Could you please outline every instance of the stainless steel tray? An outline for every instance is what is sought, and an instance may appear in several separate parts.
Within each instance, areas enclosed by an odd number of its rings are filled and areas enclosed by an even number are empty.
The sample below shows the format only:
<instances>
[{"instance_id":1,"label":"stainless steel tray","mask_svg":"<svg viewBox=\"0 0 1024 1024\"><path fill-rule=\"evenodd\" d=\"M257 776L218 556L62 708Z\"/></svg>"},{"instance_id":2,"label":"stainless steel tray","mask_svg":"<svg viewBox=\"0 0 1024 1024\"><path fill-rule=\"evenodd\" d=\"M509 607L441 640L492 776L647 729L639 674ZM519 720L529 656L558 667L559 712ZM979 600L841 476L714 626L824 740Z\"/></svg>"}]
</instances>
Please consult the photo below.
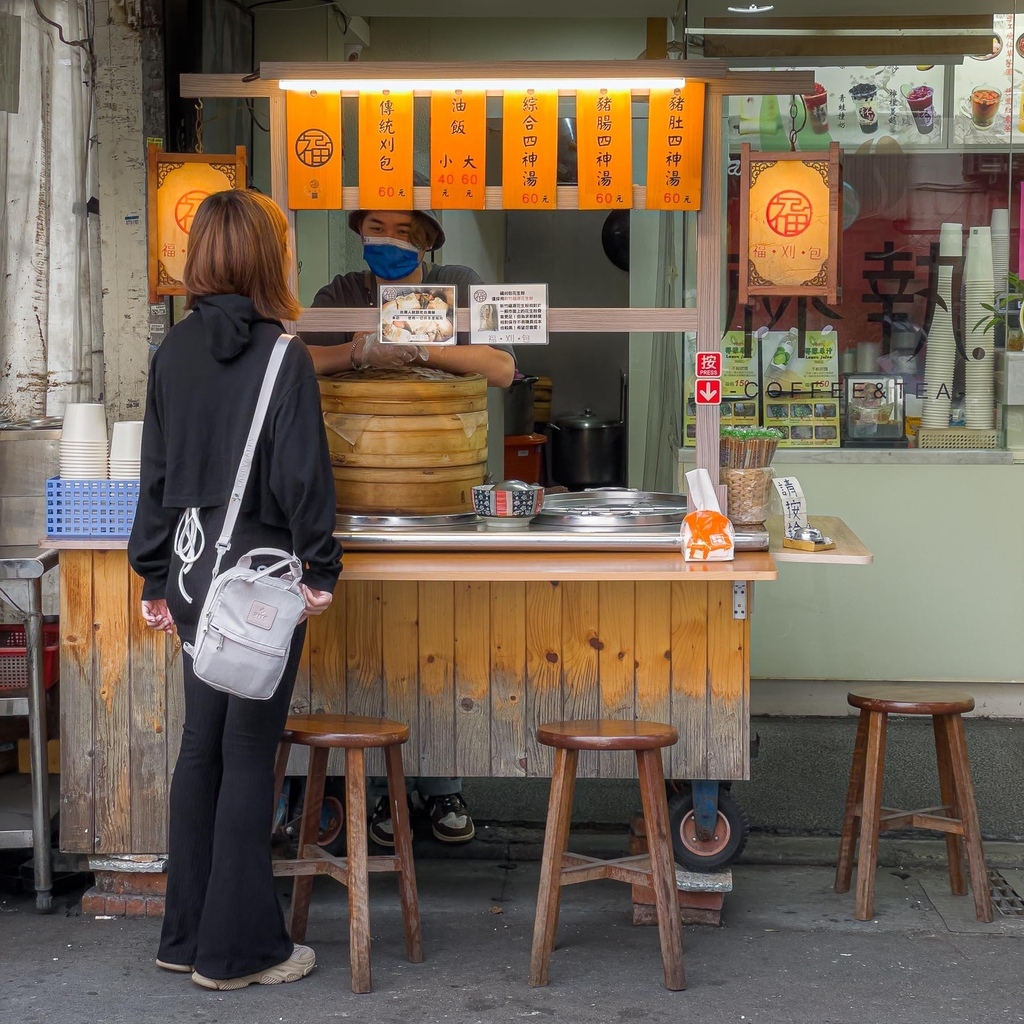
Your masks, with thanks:
<instances>
[{"instance_id":1,"label":"stainless steel tray","mask_svg":"<svg viewBox=\"0 0 1024 1024\"><path fill-rule=\"evenodd\" d=\"M416 531L427 529L449 528L479 522L478 516L472 512L441 515L380 515L340 514L336 516L336 531L344 533L362 531L376 532L389 530L400 531Z\"/></svg>"},{"instance_id":2,"label":"stainless steel tray","mask_svg":"<svg viewBox=\"0 0 1024 1024\"><path fill-rule=\"evenodd\" d=\"M537 518L538 523L550 528L610 529L675 524L681 523L687 511L686 499L684 495L624 489L609 488L578 492L545 494L543 506Z\"/></svg>"}]
</instances>

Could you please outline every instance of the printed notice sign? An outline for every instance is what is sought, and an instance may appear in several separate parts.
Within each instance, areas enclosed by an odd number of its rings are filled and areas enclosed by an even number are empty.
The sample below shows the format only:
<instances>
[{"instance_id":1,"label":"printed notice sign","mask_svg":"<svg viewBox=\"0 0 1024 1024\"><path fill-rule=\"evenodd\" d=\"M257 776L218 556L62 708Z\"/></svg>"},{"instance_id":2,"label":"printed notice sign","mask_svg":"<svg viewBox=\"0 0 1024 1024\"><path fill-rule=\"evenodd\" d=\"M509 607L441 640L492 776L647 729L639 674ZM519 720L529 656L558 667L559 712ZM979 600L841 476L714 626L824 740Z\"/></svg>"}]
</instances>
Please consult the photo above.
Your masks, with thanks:
<instances>
[{"instance_id":1,"label":"printed notice sign","mask_svg":"<svg viewBox=\"0 0 1024 1024\"><path fill-rule=\"evenodd\" d=\"M508 284L504 285L478 285L473 287L470 298L470 341L474 344L499 345L524 344L547 344L549 339L547 321L548 297L546 284Z\"/></svg>"},{"instance_id":2,"label":"printed notice sign","mask_svg":"<svg viewBox=\"0 0 1024 1024\"><path fill-rule=\"evenodd\" d=\"M785 533L786 537L793 538L799 530L807 527L807 519L805 498L799 483L795 477L776 477L773 482L781 500Z\"/></svg>"},{"instance_id":3,"label":"printed notice sign","mask_svg":"<svg viewBox=\"0 0 1024 1024\"><path fill-rule=\"evenodd\" d=\"M456 289L455 285L383 285L379 285L380 333L381 342L386 344L451 345L456 343L455 325Z\"/></svg>"}]
</instances>

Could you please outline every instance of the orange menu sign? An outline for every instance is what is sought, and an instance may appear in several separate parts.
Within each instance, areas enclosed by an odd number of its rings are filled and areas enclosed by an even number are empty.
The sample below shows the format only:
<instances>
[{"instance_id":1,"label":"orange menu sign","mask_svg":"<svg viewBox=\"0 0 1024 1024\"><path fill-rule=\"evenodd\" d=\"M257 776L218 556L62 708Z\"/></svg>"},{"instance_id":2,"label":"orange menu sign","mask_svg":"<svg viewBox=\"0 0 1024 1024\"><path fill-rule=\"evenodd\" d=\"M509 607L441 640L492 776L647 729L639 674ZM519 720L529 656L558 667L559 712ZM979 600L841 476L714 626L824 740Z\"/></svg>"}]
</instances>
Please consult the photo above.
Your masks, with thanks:
<instances>
[{"instance_id":1,"label":"orange menu sign","mask_svg":"<svg viewBox=\"0 0 1024 1024\"><path fill-rule=\"evenodd\" d=\"M704 82L688 82L680 86L651 89L649 100L649 127L646 208L651 209L695 211L701 207L701 192L704 116Z\"/></svg>"},{"instance_id":2,"label":"orange menu sign","mask_svg":"<svg viewBox=\"0 0 1024 1024\"><path fill-rule=\"evenodd\" d=\"M342 205L342 135L341 98L339 93L321 93L314 90L309 92L287 91L286 96L288 196L288 204L291 209L340 209Z\"/></svg>"},{"instance_id":3,"label":"orange menu sign","mask_svg":"<svg viewBox=\"0 0 1024 1024\"><path fill-rule=\"evenodd\" d=\"M385 89L378 92L359 93L359 202L362 209L412 209L413 202L413 97L411 92L396 92Z\"/></svg>"},{"instance_id":4,"label":"orange menu sign","mask_svg":"<svg viewBox=\"0 0 1024 1024\"><path fill-rule=\"evenodd\" d=\"M554 209L556 205L557 163L557 132L558 92L527 89L504 92L503 100L502 206L506 209Z\"/></svg>"},{"instance_id":5,"label":"orange menu sign","mask_svg":"<svg viewBox=\"0 0 1024 1024\"><path fill-rule=\"evenodd\" d=\"M485 209L486 119L486 94L482 91L456 90L431 93L430 120L431 204L434 209Z\"/></svg>"},{"instance_id":6,"label":"orange menu sign","mask_svg":"<svg viewBox=\"0 0 1024 1024\"><path fill-rule=\"evenodd\" d=\"M594 90L578 90L576 98L576 111L578 170L578 205L580 209L627 208L632 207L631 95L628 90L614 91L602 88Z\"/></svg>"}]
</instances>

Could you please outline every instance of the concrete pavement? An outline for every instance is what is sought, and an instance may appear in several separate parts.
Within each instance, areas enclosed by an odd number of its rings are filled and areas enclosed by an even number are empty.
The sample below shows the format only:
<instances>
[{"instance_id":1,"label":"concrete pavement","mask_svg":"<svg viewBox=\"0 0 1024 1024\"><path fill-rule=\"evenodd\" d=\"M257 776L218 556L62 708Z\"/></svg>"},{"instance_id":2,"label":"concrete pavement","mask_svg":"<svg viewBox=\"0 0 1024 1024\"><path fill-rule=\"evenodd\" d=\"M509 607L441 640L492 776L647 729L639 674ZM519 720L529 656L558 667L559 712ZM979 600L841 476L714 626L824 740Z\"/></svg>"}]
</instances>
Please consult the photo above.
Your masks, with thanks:
<instances>
[{"instance_id":1,"label":"concrete pavement","mask_svg":"<svg viewBox=\"0 0 1024 1024\"><path fill-rule=\"evenodd\" d=\"M853 921L851 896L832 893L832 869L813 865L740 865L734 868L734 890L726 899L722 927L685 927L687 990L674 994L663 989L656 928L632 926L628 887L603 881L564 890L558 946L553 957L550 986L536 991L526 984L539 865L529 860L458 858L431 859L418 849L417 867L427 960L420 966L406 963L394 878L371 878L374 992L356 997L349 989L345 892L340 886L318 878L307 940L318 953L318 967L309 978L291 985L223 993L207 992L152 965L160 921L82 917L78 904L80 891L60 896L53 916L38 916L31 896L0 897L0 984L7 1020L21 1024L160 1024L164 1022L309 1024L337 1020L439 1024L544 1020L584 1024L675 1020L720 1024L1000 1024L1024 1020L1024 916L998 914L992 926L975 922L970 897L950 897L944 870L937 867L879 868L875 920ZM1024 874L1010 869L1002 871L1012 890L1024 891Z\"/></svg>"}]
</instances>

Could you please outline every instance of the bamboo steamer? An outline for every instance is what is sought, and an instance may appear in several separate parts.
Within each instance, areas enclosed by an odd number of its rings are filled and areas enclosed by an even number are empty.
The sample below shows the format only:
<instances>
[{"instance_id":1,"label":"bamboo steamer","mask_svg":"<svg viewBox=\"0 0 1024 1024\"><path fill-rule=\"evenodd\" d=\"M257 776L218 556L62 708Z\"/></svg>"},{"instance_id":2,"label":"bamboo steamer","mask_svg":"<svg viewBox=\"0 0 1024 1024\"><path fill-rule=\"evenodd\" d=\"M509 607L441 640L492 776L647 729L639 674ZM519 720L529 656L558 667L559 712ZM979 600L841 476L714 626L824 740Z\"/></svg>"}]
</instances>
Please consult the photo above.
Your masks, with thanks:
<instances>
[{"instance_id":1,"label":"bamboo steamer","mask_svg":"<svg viewBox=\"0 0 1024 1024\"><path fill-rule=\"evenodd\" d=\"M472 487L485 481L487 454L486 377L478 374L459 376L425 368L404 368L392 370L373 369L319 379L322 409L335 480L337 511L347 514L390 514L413 515L448 514L472 510Z\"/></svg>"}]
</instances>

